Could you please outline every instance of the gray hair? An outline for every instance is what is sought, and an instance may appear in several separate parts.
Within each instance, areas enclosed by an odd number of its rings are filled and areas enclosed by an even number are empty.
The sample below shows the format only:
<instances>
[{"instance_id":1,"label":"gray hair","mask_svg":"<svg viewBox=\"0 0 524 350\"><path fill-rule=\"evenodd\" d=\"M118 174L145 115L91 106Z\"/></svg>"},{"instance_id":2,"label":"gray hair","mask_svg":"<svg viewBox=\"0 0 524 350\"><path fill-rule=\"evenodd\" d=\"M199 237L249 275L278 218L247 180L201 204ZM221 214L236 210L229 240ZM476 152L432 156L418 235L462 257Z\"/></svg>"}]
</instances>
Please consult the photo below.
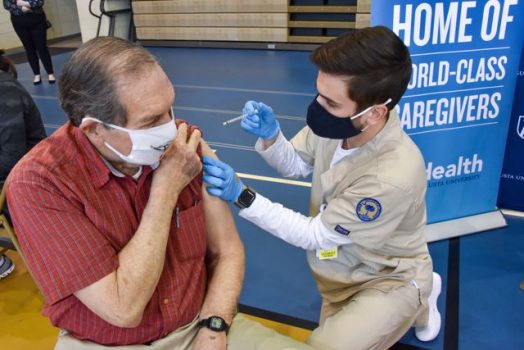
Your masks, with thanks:
<instances>
[{"instance_id":1,"label":"gray hair","mask_svg":"<svg viewBox=\"0 0 524 350\"><path fill-rule=\"evenodd\" d=\"M126 125L126 108L121 102L118 95L117 86L118 79L129 74L138 74L149 71L153 67L159 64L157 60L143 47L125 40L113 37L100 37L91 40L82 45L72 56L64 66L59 81L59 97L61 105L73 125L79 126L83 118L88 115L105 123L120 125Z\"/></svg>"}]
</instances>

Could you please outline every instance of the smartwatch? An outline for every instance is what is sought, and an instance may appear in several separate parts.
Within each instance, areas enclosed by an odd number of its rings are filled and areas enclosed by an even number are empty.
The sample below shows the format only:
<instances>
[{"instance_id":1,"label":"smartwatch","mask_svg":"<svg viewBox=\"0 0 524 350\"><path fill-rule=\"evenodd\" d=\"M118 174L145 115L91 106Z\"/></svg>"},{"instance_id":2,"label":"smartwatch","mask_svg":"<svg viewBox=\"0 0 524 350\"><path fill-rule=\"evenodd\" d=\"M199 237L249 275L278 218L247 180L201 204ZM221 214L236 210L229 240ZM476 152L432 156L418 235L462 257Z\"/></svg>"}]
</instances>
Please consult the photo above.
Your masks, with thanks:
<instances>
[{"instance_id":1,"label":"smartwatch","mask_svg":"<svg viewBox=\"0 0 524 350\"><path fill-rule=\"evenodd\" d=\"M198 327L201 328L205 327L215 332L221 332L225 331L227 334L227 330L228 332L230 326L228 325L224 319L218 316L212 316L208 318L200 320L198 323Z\"/></svg>"},{"instance_id":2,"label":"smartwatch","mask_svg":"<svg viewBox=\"0 0 524 350\"><path fill-rule=\"evenodd\" d=\"M252 189L250 187L244 186L244 187L238 198L235 202L235 205L241 209L249 208L251 204L252 204L256 197L256 192Z\"/></svg>"}]
</instances>

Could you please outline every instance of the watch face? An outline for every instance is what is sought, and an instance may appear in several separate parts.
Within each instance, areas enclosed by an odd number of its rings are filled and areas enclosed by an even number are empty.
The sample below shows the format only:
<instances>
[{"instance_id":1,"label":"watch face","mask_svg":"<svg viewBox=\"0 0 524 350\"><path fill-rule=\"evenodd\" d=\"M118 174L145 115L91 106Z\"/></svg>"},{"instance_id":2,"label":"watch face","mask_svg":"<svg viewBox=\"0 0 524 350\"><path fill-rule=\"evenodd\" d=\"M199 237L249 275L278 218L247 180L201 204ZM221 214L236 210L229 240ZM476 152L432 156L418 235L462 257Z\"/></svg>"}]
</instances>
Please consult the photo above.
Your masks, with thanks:
<instances>
[{"instance_id":1,"label":"watch face","mask_svg":"<svg viewBox=\"0 0 524 350\"><path fill-rule=\"evenodd\" d=\"M248 207L251 205L255 198L255 193L253 192L248 188L241 192L239 199L238 197L238 201L242 206L246 207Z\"/></svg>"},{"instance_id":2,"label":"watch face","mask_svg":"<svg viewBox=\"0 0 524 350\"><path fill-rule=\"evenodd\" d=\"M212 317L210 320L210 328L220 330L224 329L223 328L223 323L222 319L221 319L217 317Z\"/></svg>"}]
</instances>

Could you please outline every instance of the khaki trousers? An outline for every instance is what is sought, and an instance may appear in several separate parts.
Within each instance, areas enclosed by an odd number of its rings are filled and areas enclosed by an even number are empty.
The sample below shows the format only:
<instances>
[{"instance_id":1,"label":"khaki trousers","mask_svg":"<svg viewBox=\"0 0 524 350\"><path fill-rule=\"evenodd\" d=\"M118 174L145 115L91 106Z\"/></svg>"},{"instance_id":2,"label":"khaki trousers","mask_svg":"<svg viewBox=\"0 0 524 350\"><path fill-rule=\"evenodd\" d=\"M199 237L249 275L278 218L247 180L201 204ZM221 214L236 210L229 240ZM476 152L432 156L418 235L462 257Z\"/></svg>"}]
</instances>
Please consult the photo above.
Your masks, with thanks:
<instances>
[{"instance_id":1,"label":"khaki trousers","mask_svg":"<svg viewBox=\"0 0 524 350\"><path fill-rule=\"evenodd\" d=\"M309 345L298 342L262 325L254 321L250 320L239 314L234 319L228 335L227 350L314 350ZM69 335L60 335L54 350L101 350L105 349L126 350L190 350L198 330L197 319L189 324L176 330L164 338L158 340L148 345L140 345L118 346L112 347L100 345L92 342L79 340Z\"/></svg>"},{"instance_id":2,"label":"khaki trousers","mask_svg":"<svg viewBox=\"0 0 524 350\"><path fill-rule=\"evenodd\" d=\"M415 324L423 326L427 321L427 307L421 303L419 289L411 284L403 284L389 291L378 289L366 289L353 296L349 301L339 305L332 305L326 302L322 305L321 323L319 327L314 330L307 342L316 349L323 350L350 350L387 349L393 345Z\"/></svg>"}]
</instances>

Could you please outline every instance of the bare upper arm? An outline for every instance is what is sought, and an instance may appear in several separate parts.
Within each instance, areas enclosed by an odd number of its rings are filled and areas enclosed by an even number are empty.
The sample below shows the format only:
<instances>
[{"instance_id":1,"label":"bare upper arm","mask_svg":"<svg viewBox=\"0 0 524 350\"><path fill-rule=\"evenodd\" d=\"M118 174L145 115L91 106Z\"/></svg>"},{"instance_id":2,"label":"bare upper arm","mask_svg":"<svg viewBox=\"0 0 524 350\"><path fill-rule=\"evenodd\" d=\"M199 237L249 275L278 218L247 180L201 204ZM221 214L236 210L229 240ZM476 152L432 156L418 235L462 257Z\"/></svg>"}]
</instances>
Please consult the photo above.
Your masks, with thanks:
<instances>
[{"instance_id":1,"label":"bare upper arm","mask_svg":"<svg viewBox=\"0 0 524 350\"><path fill-rule=\"evenodd\" d=\"M205 184L202 188L204 204L204 209L208 239L208 250L211 255L236 254L243 259L243 246L241 241L230 209L227 203L218 197L212 196L208 193ZM218 159L216 155L203 139L201 142L202 152L203 155Z\"/></svg>"}]
</instances>

